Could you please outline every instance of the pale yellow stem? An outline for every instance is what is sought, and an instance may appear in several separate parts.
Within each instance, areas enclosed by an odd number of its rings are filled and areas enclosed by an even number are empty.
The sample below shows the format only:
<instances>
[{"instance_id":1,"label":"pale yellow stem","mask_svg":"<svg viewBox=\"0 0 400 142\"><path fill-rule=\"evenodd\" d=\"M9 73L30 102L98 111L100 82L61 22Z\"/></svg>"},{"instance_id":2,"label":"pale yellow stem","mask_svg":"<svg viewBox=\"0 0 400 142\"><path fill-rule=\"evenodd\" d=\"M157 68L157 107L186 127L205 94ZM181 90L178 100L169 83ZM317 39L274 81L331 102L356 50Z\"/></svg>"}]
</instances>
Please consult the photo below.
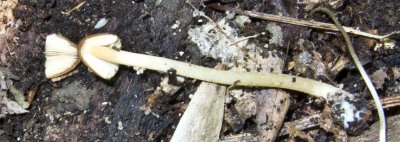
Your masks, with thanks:
<instances>
[{"instance_id":1,"label":"pale yellow stem","mask_svg":"<svg viewBox=\"0 0 400 142\"><path fill-rule=\"evenodd\" d=\"M166 72L171 69L176 70L176 74L178 75L192 78L209 82L227 85L236 86L266 87L279 88L294 90L312 95L317 97L321 97L326 99L329 94L344 93L348 93L341 89L325 83L305 78L290 75L273 73L247 72L238 72L217 70L196 65L159 57L134 53L123 51L117 51L107 47L98 46L90 48L90 53L100 59L117 64L123 64L121 65L140 67L157 71Z\"/></svg>"}]
</instances>

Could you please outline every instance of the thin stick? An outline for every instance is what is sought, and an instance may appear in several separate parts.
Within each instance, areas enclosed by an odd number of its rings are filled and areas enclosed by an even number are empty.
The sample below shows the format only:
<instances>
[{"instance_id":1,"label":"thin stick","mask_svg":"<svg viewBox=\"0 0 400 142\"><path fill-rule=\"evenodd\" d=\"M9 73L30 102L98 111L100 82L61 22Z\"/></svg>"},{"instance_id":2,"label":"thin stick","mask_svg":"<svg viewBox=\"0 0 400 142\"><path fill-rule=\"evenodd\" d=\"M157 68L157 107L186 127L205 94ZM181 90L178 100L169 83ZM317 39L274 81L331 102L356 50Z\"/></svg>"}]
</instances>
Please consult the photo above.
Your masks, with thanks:
<instances>
[{"instance_id":1,"label":"thin stick","mask_svg":"<svg viewBox=\"0 0 400 142\"><path fill-rule=\"evenodd\" d=\"M342 93L349 94L349 93L331 85L317 81L305 78L283 74L271 73L247 72L238 72L217 70L196 65L159 57L134 53L123 51L116 51L110 48L101 46L97 46L89 49L89 52L96 57L103 60L117 64L140 67L153 70L164 72L171 69L175 69L177 75L179 75L196 79L226 85L261 87L268 87L288 89L306 93L314 96L326 99L328 95L332 95L338 93Z\"/></svg>"},{"instance_id":2,"label":"thin stick","mask_svg":"<svg viewBox=\"0 0 400 142\"><path fill-rule=\"evenodd\" d=\"M349 52L354 62L354 63L359 71L369 90L374 100L378 113L380 124L380 140L381 142L385 142L386 140L386 126L385 117L382 105L377 92L376 91L369 77L358 58L358 57L350 40L350 38L336 18L332 11L328 9L320 7L317 8L311 11L311 13L320 12L322 12L330 16L339 30L343 36L345 40L348 47Z\"/></svg>"},{"instance_id":3,"label":"thin stick","mask_svg":"<svg viewBox=\"0 0 400 142\"><path fill-rule=\"evenodd\" d=\"M226 11L231 11L239 14L244 15L251 17L256 18L273 21L278 22L286 23L296 25L308 27L325 30L334 31L338 32L340 30L333 24L325 23L321 22L309 21L293 18L288 17L269 14L250 11L247 11L235 8L232 8L220 5L215 4L211 4L207 6L209 7L217 10ZM351 34L358 35L370 38L381 40L393 34L397 34L400 32L395 32L384 36L376 35L361 31L359 31L353 28L349 27L343 27L345 32L347 32Z\"/></svg>"},{"instance_id":4,"label":"thin stick","mask_svg":"<svg viewBox=\"0 0 400 142\"><path fill-rule=\"evenodd\" d=\"M65 12L61 11L61 13L68 16L69 15L74 11L79 10L85 3L85 1L84 1L80 3L71 9Z\"/></svg>"}]
</instances>

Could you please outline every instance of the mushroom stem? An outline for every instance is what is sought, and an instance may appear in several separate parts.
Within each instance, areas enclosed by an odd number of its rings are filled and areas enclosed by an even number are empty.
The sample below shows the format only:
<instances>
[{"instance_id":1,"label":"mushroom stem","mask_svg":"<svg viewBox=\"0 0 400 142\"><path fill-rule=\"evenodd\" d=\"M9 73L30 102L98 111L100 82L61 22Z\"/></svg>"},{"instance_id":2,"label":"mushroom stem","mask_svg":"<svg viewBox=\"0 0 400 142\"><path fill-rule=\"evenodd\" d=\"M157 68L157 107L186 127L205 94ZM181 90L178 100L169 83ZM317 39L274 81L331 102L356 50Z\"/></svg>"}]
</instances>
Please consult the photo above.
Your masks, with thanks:
<instances>
[{"instance_id":1,"label":"mushroom stem","mask_svg":"<svg viewBox=\"0 0 400 142\"><path fill-rule=\"evenodd\" d=\"M223 71L204 67L192 64L159 57L128 52L122 50L118 51L102 46L97 46L89 49L89 51L92 55L98 58L112 63L145 68L147 69L165 72L171 69L176 70L176 74L178 75L192 78L209 82L227 85L236 86L270 87L294 90L312 95L317 97L321 97L326 99L329 94L343 93L347 93L340 89L331 85L317 81L305 78L290 75L274 73L246 72Z\"/></svg>"}]
</instances>

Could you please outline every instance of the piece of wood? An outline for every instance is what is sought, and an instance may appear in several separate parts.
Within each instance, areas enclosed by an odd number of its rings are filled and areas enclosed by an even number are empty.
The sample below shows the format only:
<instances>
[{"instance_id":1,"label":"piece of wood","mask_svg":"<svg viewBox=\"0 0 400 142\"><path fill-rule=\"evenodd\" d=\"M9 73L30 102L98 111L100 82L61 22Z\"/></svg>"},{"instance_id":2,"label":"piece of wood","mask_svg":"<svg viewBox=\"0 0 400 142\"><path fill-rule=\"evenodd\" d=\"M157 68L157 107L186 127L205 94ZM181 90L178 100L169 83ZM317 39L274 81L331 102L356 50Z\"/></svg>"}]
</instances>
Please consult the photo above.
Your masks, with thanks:
<instances>
[{"instance_id":1,"label":"piece of wood","mask_svg":"<svg viewBox=\"0 0 400 142\"><path fill-rule=\"evenodd\" d=\"M288 135L289 133L288 129L291 127L294 127L299 130L305 130L310 128L317 127L319 122L318 121L321 116L320 112L319 114L312 115L304 118L288 122L284 123L282 130L280 132L279 136L281 136Z\"/></svg>"},{"instance_id":2,"label":"piece of wood","mask_svg":"<svg viewBox=\"0 0 400 142\"><path fill-rule=\"evenodd\" d=\"M243 133L241 134L226 136L222 138L221 138L219 142L257 142L257 136L253 134L247 133Z\"/></svg>"},{"instance_id":3,"label":"piece of wood","mask_svg":"<svg viewBox=\"0 0 400 142\"><path fill-rule=\"evenodd\" d=\"M259 93L261 94L256 95L257 99L257 112L256 117L257 129L259 133L258 137L258 141L275 141L277 137L288 109L290 105L290 95L287 93L281 90L275 89L267 89L269 90L264 90Z\"/></svg>"},{"instance_id":4,"label":"piece of wood","mask_svg":"<svg viewBox=\"0 0 400 142\"><path fill-rule=\"evenodd\" d=\"M171 142L198 142L202 141L213 142L218 141L220 132L222 125L224 107L224 103L226 87L225 87L211 83L202 82L195 93L190 102L188 107L182 117L177 127L171 140Z\"/></svg>"}]
</instances>

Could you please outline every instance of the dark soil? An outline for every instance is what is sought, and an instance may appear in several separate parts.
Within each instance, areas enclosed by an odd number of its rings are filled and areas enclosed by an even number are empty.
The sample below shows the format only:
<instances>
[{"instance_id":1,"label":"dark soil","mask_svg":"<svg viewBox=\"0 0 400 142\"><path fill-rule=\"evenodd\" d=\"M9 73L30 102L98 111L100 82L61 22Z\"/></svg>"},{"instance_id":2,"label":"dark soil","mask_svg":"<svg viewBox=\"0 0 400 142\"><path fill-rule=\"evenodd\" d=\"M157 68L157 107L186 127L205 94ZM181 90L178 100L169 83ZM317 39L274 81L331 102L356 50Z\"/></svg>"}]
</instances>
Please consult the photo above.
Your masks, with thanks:
<instances>
[{"instance_id":1,"label":"dark soil","mask_svg":"<svg viewBox=\"0 0 400 142\"><path fill-rule=\"evenodd\" d=\"M219 61L200 56L197 50L193 48L187 40L187 32L190 27L199 24L192 18L193 9L183 0L165 0L159 5L155 5L155 0L138 0L134 2L130 0L88 0L78 11L74 11L69 15L63 15L60 11L66 11L83 1L57 0L21 0L14 11L14 16L22 21L17 34L18 40L12 44L13 56L8 56L9 60L8 67L20 80L14 80L15 87L25 93L36 89L36 96L27 114L9 116L5 119L0 119L0 129L6 130L0 137L10 141L21 139L25 141L57 141L61 139L65 141L169 141L184 109L182 102L190 102L188 95L193 93L199 83L187 78L178 92L167 97L158 98L156 106L152 107L153 114L145 115L140 107L148 104L148 97L159 84L161 80L166 74L146 70L144 74L138 75L129 67L121 67L117 75L111 81L103 80L87 70L83 64L78 66L77 73L59 82L52 82L46 79L44 73L44 66L45 58L43 53L46 36L53 33L58 33L77 43L83 37L97 33L110 33L118 35L122 40L122 49L133 52L150 54L200 65L212 67ZM344 4L334 8L327 3L322 4L333 10L337 15L340 22L345 26L356 27L364 31L378 30L380 35L400 30L400 1L343 0ZM292 61L296 55L303 51L315 51L321 54L323 64L334 63L336 58L347 53L340 48L346 49L343 38L338 34L327 34L322 31L287 24L277 23L282 29L284 40L284 45L272 45L268 48L288 55L279 55L287 61ZM389 76L382 88L378 90L382 97L399 94L396 90L399 80L394 78L390 67L400 67L400 61L399 34L392 38L398 41L394 49L381 48L376 51L368 44L369 40L362 37L352 36L352 41L368 73L371 74L379 69L383 69ZM237 6L241 9L305 19L312 19L324 22L332 22L329 18L321 14L310 15L304 10L305 4L298 4L290 0L250 0L246 1L220 0L224 4L232 7ZM315 69L309 68L306 72L284 69L285 73L292 74L324 81L332 84L331 80L339 84L343 83L345 90L352 92L359 92L364 97L371 101L370 96L359 74L352 64L348 64L344 69L337 73L329 72L324 76L315 76ZM294 103L287 116L287 121L298 119L308 114L301 109L311 107L319 111L322 106L315 105L309 106L304 94L293 92ZM70 87L80 83L74 92L88 95L88 106L82 106L74 104L83 98L71 96L63 100L54 96L61 89ZM241 35L254 35L251 33L260 33L269 22L253 18L251 23L242 30ZM223 16L223 13L204 7L200 0L191 0L193 5L210 17L215 20ZM109 19L108 23L100 29L94 29L94 25L101 18ZM317 138L333 139L331 134L322 130ZM257 38L252 41L259 44L269 42L262 38ZM181 22L178 29L170 28L177 21ZM399 115L398 111L391 110L388 115ZM295 43L301 39L306 42L302 45ZM239 131L255 130L245 127ZM205 3L217 3L219 0L213 0ZM179 56L179 51L184 51L185 55ZM251 127L252 121L245 125ZM122 123L122 129L118 123Z\"/></svg>"}]
</instances>

